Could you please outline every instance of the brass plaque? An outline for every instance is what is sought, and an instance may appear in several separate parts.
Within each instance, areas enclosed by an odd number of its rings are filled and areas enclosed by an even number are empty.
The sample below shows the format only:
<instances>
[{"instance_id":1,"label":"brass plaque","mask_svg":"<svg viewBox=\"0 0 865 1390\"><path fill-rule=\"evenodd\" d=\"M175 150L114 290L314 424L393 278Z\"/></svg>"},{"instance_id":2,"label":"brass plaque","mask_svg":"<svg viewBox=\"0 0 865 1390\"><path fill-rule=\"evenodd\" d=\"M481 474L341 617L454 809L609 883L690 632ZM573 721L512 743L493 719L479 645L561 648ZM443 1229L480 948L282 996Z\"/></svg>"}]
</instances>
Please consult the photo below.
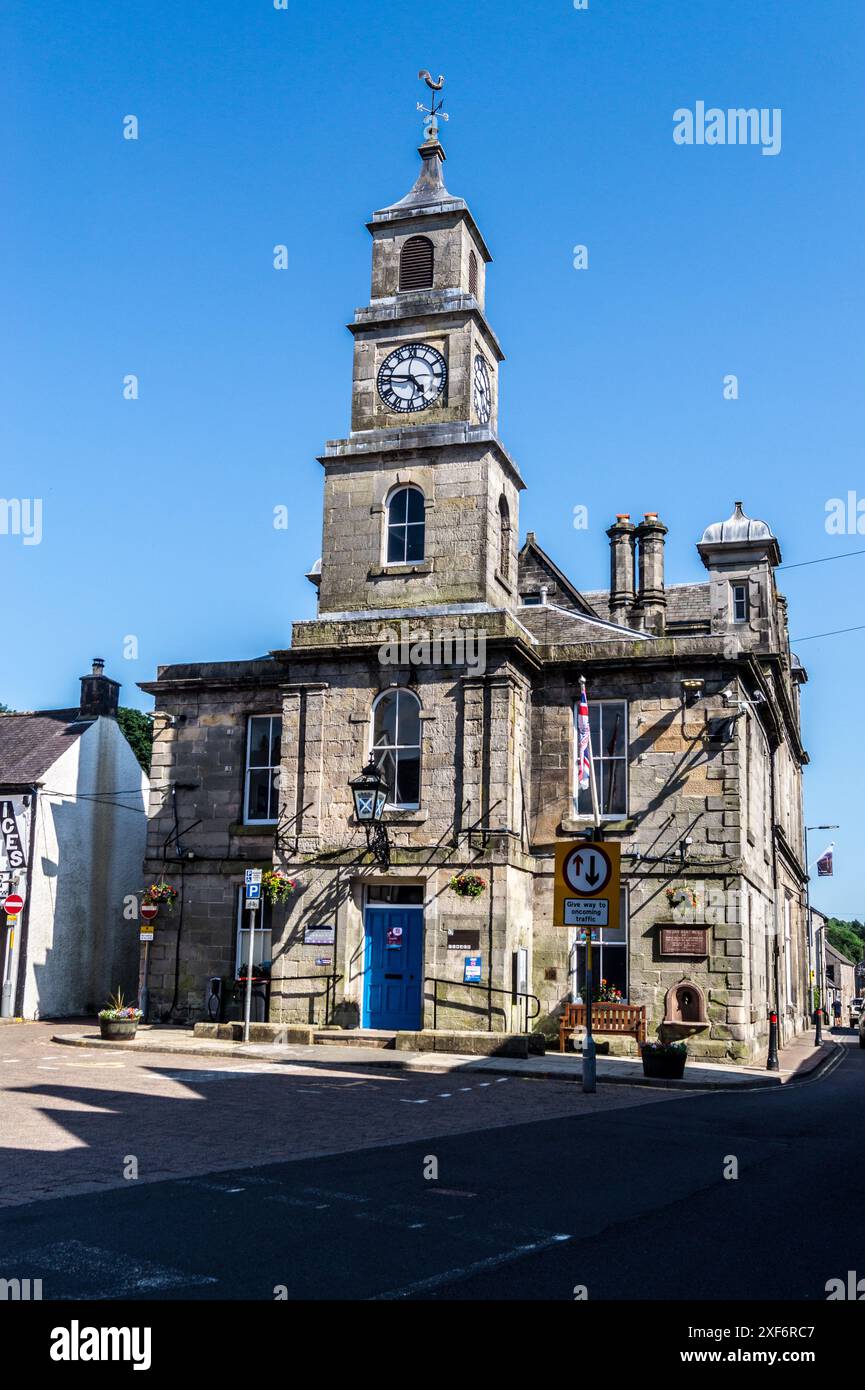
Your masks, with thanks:
<instances>
[{"instance_id":1,"label":"brass plaque","mask_svg":"<svg viewBox=\"0 0 865 1390\"><path fill-rule=\"evenodd\" d=\"M708 955L707 936L707 928L699 927L684 927L671 926L660 928L660 954L664 956L677 956L704 957Z\"/></svg>"}]
</instances>

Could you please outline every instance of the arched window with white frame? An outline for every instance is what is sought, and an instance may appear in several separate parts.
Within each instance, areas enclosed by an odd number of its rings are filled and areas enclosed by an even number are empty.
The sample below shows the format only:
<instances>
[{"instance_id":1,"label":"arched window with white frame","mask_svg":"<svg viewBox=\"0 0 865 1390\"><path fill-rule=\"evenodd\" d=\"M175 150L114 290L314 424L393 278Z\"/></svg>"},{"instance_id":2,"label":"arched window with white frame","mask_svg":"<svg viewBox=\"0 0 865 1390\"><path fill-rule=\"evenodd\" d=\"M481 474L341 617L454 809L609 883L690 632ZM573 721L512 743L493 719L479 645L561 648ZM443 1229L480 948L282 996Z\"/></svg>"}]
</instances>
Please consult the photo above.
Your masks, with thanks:
<instances>
[{"instance_id":1,"label":"arched window with white frame","mask_svg":"<svg viewBox=\"0 0 865 1390\"><path fill-rule=\"evenodd\" d=\"M423 561L425 546L425 516L424 495L418 487L411 485L398 488L391 494L387 507L387 527L386 564L411 564Z\"/></svg>"},{"instance_id":2,"label":"arched window with white frame","mask_svg":"<svg viewBox=\"0 0 865 1390\"><path fill-rule=\"evenodd\" d=\"M384 691L374 702L372 713L372 755L379 770L386 779L388 787L388 806L397 809L415 809L419 808L421 743L420 701L413 692L400 688Z\"/></svg>"}]
</instances>

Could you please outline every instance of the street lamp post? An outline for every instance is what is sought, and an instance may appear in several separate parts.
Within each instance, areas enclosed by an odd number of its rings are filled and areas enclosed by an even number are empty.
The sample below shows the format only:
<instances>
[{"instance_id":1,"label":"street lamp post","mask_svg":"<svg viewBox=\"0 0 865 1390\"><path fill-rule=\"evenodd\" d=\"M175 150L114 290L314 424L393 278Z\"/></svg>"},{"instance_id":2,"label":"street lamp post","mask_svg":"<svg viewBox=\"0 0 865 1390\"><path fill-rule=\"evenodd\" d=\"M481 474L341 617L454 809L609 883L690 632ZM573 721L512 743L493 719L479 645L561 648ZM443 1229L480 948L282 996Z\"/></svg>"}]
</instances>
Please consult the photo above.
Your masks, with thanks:
<instances>
[{"instance_id":1,"label":"street lamp post","mask_svg":"<svg viewBox=\"0 0 865 1390\"><path fill-rule=\"evenodd\" d=\"M382 823L381 818L386 804L388 788L386 780L376 765L372 754L367 764L359 775L349 781L349 786L352 792L356 819L363 825L366 833L367 847L381 866L386 869L390 867L390 845L386 826Z\"/></svg>"},{"instance_id":2,"label":"street lamp post","mask_svg":"<svg viewBox=\"0 0 865 1390\"><path fill-rule=\"evenodd\" d=\"M810 869L808 845L808 837L809 831L818 830L830 830L840 828L837 824L823 824L804 828L805 865L806 879L806 919L809 956L812 951L812 924L810 912ZM819 975L818 968L817 954L815 949L813 957L815 968L813 973L818 982L818 1002L814 1009L813 988L811 1001L815 1026L814 1046L822 1046L822 1027L823 993L822 980Z\"/></svg>"}]
</instances>

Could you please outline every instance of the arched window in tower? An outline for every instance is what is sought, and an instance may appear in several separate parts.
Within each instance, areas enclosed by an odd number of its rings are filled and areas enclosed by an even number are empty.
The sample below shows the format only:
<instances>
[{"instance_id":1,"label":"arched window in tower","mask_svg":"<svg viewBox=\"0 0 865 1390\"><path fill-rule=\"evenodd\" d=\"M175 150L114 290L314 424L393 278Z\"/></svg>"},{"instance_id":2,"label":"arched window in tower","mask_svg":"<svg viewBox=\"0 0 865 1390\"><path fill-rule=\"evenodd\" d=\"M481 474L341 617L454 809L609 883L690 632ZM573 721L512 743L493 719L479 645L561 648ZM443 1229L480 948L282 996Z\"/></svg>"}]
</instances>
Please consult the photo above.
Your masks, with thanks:
<instances>
[{"instance_id":1,"label":"arched window in tower","mask_svg":"<svg viewBox=\"0 0 865 1390\"><path fill-rule=\"evenodd\" d=\"M511 529L509 508L505 496L500 496L499 503L500 533L499 538L499 573L505 579L509 578Z\"/></svg>"},{"instance_id":2,"label":"arched window in tower","mask_svg":"<svg viewBox=\"0 0 865 1390\"><path fill-rule=\"evenodd\" d=\"M478 289L478 264L477 257L474 251L471 251L469 258L469 293L476 297Z\"/></svg>"},{"instance_id":3,"label":"arched window in tower","mask_svg":"<svg viewBox=\"0 0 865 1390\"><path fill-rule=\"evenodd\" d=\"M412 236L404 243L400 255L399 290L403 291L433 288L434 266L434 252L433 243L425 236Z\"/></svg>"},{"instance_id":4,"label":"arched window in tower","mask_svg":"<svg viewBox=\"0 0 865 1390\"><path fill-rule=\"evenodd\" d=\"M387 508L387 532L386 563L391 564L409 564L422 562L424 558L425 536L425 517L424 496L420 489L414 486L400 487L391 494Z\"/></svg>"},{"instance_id":5,"label":"arched window in tower","mask_svg":"<svg viewBox=\"0 0 865 1390\"><path fill-rule=\"evenodd\" d=\"M417 809L419 805L421 737L420 702L412 692L404 689L394 689L382 693L374 703L372 714L372 755L378 768L388 783L388 806L403 809Z\"/></svg>"}]
</instances>

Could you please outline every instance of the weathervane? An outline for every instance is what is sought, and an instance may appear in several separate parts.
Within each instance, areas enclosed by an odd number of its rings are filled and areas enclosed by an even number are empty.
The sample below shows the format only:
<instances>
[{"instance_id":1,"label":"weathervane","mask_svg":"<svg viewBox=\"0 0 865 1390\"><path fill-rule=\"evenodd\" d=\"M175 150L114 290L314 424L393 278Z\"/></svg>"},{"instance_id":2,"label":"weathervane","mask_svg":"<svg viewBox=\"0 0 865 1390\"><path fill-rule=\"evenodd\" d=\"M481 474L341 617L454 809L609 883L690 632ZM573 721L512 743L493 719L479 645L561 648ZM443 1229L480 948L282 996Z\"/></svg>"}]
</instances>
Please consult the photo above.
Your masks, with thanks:
<instances>
[{"instance_id":1,"label":"weathervane","mask_svg":"<svg viewBox=\"0 0 865 1390\"><path fill-rule=\"evenodd\" d=\"M427 142L437 141L438 135L438 116L445 122L449 119L448 113L442 112L443 98L436 101L436 94L441 92L445 79L441 74L436 82L428 70L421 70L418 74L418 78L424 80L432 93L431 104L430 108L425 107L422 103L417 102L417 110L423 113L428 118L424 127L424 134Z\"/></svg>"}]
</instances>

